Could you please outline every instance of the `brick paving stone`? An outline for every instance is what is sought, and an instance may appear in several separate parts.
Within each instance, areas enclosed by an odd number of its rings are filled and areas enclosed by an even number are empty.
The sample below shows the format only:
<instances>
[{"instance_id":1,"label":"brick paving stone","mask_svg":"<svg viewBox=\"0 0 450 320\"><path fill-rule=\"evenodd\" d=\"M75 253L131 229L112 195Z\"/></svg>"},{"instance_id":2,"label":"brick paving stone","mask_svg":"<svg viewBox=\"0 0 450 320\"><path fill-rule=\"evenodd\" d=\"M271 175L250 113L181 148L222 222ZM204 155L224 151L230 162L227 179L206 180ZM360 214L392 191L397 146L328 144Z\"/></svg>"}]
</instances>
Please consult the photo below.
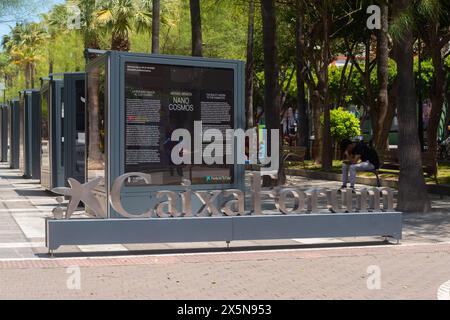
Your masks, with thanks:
<instances>
[{"instance_id":1,"label":"brick paving stone","mask_svg":"<svg viewBox=\"0 0 450 320\"><path fill-rule=\"evenodd\" d=\"M0 261L0 284L0 299L88 299L92 298L109 299L314 299L436 299L439 286L450 279L450 244L427 245L393 246L323 250L315 249L307 251L303 250L218 254L124 257L116 258L72 259L50 259L29 261ZM381 271L381 290L369 290L367 286L368 277L367 268L373 265L379 266ZM81 271L81 290L71 290L66 286L70 276L65 267L79 266Z\"/></svg>"}]
</instances>

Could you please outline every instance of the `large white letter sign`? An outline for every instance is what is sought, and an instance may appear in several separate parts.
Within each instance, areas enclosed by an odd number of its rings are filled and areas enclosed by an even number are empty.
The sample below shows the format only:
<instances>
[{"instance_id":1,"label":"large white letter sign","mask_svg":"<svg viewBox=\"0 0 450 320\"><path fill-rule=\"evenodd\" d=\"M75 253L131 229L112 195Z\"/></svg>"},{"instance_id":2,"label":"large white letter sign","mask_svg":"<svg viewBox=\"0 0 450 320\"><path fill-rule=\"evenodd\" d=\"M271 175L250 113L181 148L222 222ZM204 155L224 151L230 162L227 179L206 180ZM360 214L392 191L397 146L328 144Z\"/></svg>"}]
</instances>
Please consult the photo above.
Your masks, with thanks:
<instances>
[{"instance_id":1,"label":"large white letter sign","mask_svg":"<svg viewBox=\"0 0 450 320\"><path fill-rule=\"evenodd\" d=\"M121 196L121 190L125 181L130 178L135 177L142 178L147 184L151 184L151 176L147 174L139 173L130 173L122 176L117 179L112 187L110 201L113 208L116 211L121 215L126 218L151 218L154 212L150 210L143 214L139 215L134 215L130 214L123 208Z\"/></svg>"}]
</instances>

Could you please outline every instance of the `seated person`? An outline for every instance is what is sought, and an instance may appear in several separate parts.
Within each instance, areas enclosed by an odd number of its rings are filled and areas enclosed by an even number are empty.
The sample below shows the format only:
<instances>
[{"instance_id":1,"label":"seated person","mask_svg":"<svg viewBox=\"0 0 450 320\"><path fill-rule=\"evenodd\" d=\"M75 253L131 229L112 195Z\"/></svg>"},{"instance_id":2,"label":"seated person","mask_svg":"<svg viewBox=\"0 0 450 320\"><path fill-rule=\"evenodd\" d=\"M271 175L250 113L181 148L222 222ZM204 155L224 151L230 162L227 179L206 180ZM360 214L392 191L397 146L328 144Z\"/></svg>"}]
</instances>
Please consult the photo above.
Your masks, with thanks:
<instances>
[{"instance_id":1,"label":"seated person","mask_svg":"<svg viewBox=\"0 0 450 320\"><path fill-rule=\"evenodd\" d=\"M344 161L342 170L343 172L343 183L342 190L347 188L349 172L350 174L350 186L353 190L355 188L356 178L357 172L370 171L378 170L380 166L380 163L378 155L376 151L368 146L363 142L357 142L355 143L349 140L344 140L341 144L341 150L343 154L346 158Z\"/></svg>"}]
</instances>

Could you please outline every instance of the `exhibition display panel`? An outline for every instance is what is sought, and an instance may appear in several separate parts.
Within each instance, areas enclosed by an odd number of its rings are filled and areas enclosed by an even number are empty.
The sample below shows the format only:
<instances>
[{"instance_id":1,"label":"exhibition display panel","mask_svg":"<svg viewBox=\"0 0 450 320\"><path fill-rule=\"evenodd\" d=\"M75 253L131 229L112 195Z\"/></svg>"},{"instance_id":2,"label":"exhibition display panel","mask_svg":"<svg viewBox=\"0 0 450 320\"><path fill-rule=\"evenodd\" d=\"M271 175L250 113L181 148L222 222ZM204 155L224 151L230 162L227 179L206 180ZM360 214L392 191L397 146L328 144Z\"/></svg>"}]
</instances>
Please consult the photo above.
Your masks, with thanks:
<instances>
[{"instance_id":1,"label":"exhibition display panel","mask_svg":"<svg viewBox=\"0 0 450 320\"><path fill-rule=\"evenodd\" d=\"M50 190L56 187L64 186L64 169L63 160L64 138L62 134L63 130L64 113L63 108L63 80L51 74L49 78L41 79L41 169L41 184L45 189Z\"/></svg>"},{"instance_id":2,"label":"exhibition display panel","mask_svg":"<svg viewBox=\"0 0 450 320\"><path fill-rule=\"evenodd\" d=\"M19 158L20 154L19 150L20 146L20 105L18 99L14 99L10 101L9 114L9 144L10 150L9 155L9 159L8 159L11 169L19 169Z\"/></svg>"},{"instance_id":3,"label":"exhibition display panel","mask_svg":"<svg viewBox=\"0 0 450 320\"><path fill-rule=\"evenodd\" d=\"M29 176L29 168L25 159L25 140L26 132L25 134L26 125L27 121L25 115L25 107L27 98L24 91L21 91L19 98L19 169L23 176Z\"/></svg>"},{"instance_id":4,"label":"exhibition display panel","mask_svg":"<svg viewBox=\"0 0 450 320\"><path fill-rule=\"evenodd\" d=\"M40 91L33 89L31 90L25 90L20 92L20 162L20 169L24 177L33 179L40 180L41 168L41 120Z\"/></svg>"},{"instance_id":5,"label":"exhibition display panel","mask_svg":"<svg viewBox=\"0 0 450 320\"><path fill-rule=\"evenodd\" d=\"M46 220L46 245L50 253L64 245L89 245L192 242L257 240L383 236L400 240L402 236L402 214L394 211L394 191L387 188L364 189L359 191L304 187L278 188L268 190L262 189L262 176L271 172L263 169L249 175L250 189L245 186L245 139L242 135L245 125L244 62L201 58L139 54L111 51L88 50L85 55L91 59L86 66L86 183L70 180L70 188L59 188L54 192L71 198L66 211L59 207L54 210L55 217ZM80 202L85 204L89 218L71 218ZM262 210L268 204L266 200L272 203L272 208ZM319 199L325 202L325 206L319 209ZM210 151L214 159L207 158ZM241 137L234 136L236 129Z\"/></svg>"},{"instance_id":6,"label":"exhibition display panel","mask_svg":"<svg viewBox=\"0 0 450 320\"><path fill-rule=\"evenodd\" d=\"M0 144L1 148L0 149L1 162L7 162L8 160L9 146L9 141L8 137L9 133L8 131L9 121L9 108L7 105L3 105L0 110L1 135Z\"/></svg>"},{"instance_id":7,"label":"exhibition display panel","mask_svg":"<svg viewBox=\"0 0 450 320\"><path fill-rule=\"evenodd\" d=\"M122 192L122 202L128 211L140 213L153 205L155 193L160 190L183 191L182 183L187 180L191 181L193 190L209 190L242 189L244 185L244 166L235 164L207 165L203 162L190 165L175 165L171 159L171 152L177 143L170 140L175 129L187 129L194 137L194 123L201 121L204 131L213 128L224 132L229 129L241 129L245 128L243 62L198 58L136 54L107 51L89 63L87 67L87 157L86 176L89 182L100 177L101 181L96 191L98 196L105 207L108 217L118 217L107 201L109 189L116 178L124 174L135 172L149 174L152 178L149 184L138 178L129 178ZM192 204L195 211L203 205L195 198Z\"/></svg>"},{"instance_id":8,"label":"exhibition display panel","mask_svg":"<svg viewBox=\"0 0 450 320\"><path fill-rule=\"evenodd\" d=\"M86 141L85 134L85 115L86 109L85 105L86 101L85 86L86 73L64 73L64 95L63 99L64 111L63 128L64 146L63 151L65 184L67 184L67 179L72 178L84 184L85 179L85 145Z\"/></svg>"}]
</instances>

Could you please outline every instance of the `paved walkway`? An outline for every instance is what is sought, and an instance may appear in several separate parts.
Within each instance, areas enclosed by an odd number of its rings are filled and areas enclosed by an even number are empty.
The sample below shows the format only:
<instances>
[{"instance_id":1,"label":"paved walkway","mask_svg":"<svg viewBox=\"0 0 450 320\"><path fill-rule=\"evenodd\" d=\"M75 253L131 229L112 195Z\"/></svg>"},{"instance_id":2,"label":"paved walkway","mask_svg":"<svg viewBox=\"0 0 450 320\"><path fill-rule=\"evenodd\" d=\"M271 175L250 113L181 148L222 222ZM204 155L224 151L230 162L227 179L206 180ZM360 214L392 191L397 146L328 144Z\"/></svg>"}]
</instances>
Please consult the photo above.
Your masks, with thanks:
<instances>
[{"instance_id":1,"label":"paved walkway","mask_svg":"<svg viewBox=\"0 0 450 320\"><path fill-rule=\"evenodd\" d=\"M450 244L425 244L363 248L314 249L209 254L133 256L108 258L39 260L35 261L0 261L0 299L217 299L222 300L245 299L436 299L441 286L440 296L450 299L450 285L442 286L450 280Z\"/></svg>"},{"instance_id":2,"label":"paved walkway","mask_svg":"<svg viewBox=\"0 0 450 320\"><path fill-rule=\"evenodd\" d=\"M429 214L409 214L404 216L404 239L401 246L383 245L380 238L336 239L294 239L279 241L256 241L234 242L228 252L224 243L93 246L63 247L57 254L55 259L49 259L44 243L44 220L56 205L55 197L39 187L38 182L21 179L17 171L6 169L6 164L1 164L0 172L0 298L12 299L17 298L103 298L198 299L253 299L300 298L313 299L376 298L387 299L416 298L435 299L439 286L450 279L450 199L433 198L434 211ZM339 183L327 181L312 181L297 177L290 177L288 184L307 187L322 186L339 187ZM367 285L370 276L368 271L379 270L381 290L370 290ZM76 274L79 267L81 290L72 290L71 275Z\"/></svg>"}]
</instances>

